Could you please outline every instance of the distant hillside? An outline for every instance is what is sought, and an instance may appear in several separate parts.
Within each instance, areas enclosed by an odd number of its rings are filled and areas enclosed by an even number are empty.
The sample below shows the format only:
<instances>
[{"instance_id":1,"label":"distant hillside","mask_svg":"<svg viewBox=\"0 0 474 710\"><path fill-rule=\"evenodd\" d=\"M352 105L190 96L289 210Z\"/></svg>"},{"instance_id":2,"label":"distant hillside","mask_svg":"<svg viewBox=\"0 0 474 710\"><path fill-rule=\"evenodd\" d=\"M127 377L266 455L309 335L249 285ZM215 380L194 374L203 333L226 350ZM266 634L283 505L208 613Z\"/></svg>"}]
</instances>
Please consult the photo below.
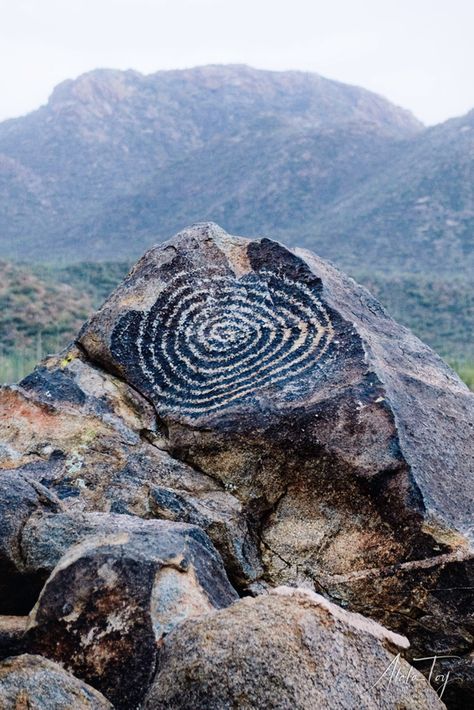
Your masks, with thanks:
<instances>
[{"instance_id":1,"label":"distant hillside","mask_svg":"<svg viewBox=\"0 0 474 710\"><path fill-rule=\"evenodd\" d=\"M389 163L376 169L370 177L341 199L329 206L303 229L307 242L330 242L333 257L339 254L347 267L357 267L360 263L360 254L364 253L373 263L386 270L402 270L415 272L465 274L472 279L474 267L474 110L467 115L426 130L405 143Z\"/></svg>"},{"instance_id":2,"label":"distant hillside","mask_svg":"<svg viewBox=\"0 0 474 710\"><path fill-rule=\"evenodd\" d=\"M421 124L410 114L371 92L305 73L259 71L243 66L210 66L189 70L159 72L148 77L131 71L98 70L57 86L47 105L26 116L0 123L0 243L3 257L16 260L44 261L101 260L135 258L150 244L168 236L190 222L212 218L230 230L249 234L270 233L292 244L304 242L344 265L344 261L317 227L328 209L347 199L377 172L394 163L406 145L423 132ZM313 230L320 235L316 241L307 235Z\"/></svg>"},{"instance_id":3,"label":"distant hillside","mask_svg":"<svg viewBox=\"0 0 474 710\"><path fill-rule=\"evenodd\" d=\"M451 363L471 362L474 366L474 341L473 334L474 312L474 282L456 278L447 278L443 279L428 277L417 274L386 274L378 272L362 272L357 275L357 280L364 284L383 304L393 318L413 330L416 335Z\"/></svg>"},{"instance_id":4,"label":"distant hillside","mask_svg":"<svg viewBox=\"0 0 474 710\"><path fill-rule=\"evenodd\" d=\"M78 329L93 309L93 302L90 294L84 289L75 289L63 281L41 278L29 269L0 261L0 381L16 381L26 373L45 353L59 350L66 344L74 331Z\"/></svg>"}]
</instances>

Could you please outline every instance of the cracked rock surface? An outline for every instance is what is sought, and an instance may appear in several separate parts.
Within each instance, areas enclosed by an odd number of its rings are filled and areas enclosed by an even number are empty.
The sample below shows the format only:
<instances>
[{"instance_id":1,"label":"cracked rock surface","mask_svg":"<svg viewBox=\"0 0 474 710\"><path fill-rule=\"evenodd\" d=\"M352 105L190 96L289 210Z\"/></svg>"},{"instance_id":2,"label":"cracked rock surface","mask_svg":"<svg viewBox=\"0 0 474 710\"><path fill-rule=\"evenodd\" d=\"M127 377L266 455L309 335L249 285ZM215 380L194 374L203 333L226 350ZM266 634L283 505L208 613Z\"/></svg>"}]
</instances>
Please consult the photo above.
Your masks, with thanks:
<instances>
[{"instance_id":1,"label":"cracked rock surface","mask_svg":"<svg viewBox=\"0 0 474 710\"><path fill-rule=\"evenodd\" d=\"M95 597L99 560L137 559L139 569L158 564L143 540L187 528L207 534L207 556L240 594L260 595L279 585L301 585L352 611L357 611L408 637L411 647L403 652L408 659L437 655L459 656L442 662L451 679L443 698L453 710L474 699L471 656L474 645L472 540L474 500L473 449L474 397L444 362L404 328L395 323L369 293L331 265L305 250L290 250L269 239L231 237L214 224L195 225L147 252L65 351L42 362L21 384L0 388L0 570L0 615L27 615L44 589L32 620L50 597L73 606ZM54 659L53 629L61 628L63 611L48 601L48 620L41 637L41 652ZM129 682L118 673L102 690L108 699L120 704L120 684ZM142 686L130 703L145 693L154 669L150 650ZM72 658L77 651L76 631L70 626L64 647ZM90 673L91 684L101 688L102 669ZM89 571L80 583L72 584L83 564ZM87 679L80 661L73 672ZM227 604L236 599L229 585ZM111 542L124 534L129 542ZM416 667L429 672L430 662ZM178 573L184 585L189 573ZM183 630L196 621L183 621Z\"/></svg>"}]
</instances>

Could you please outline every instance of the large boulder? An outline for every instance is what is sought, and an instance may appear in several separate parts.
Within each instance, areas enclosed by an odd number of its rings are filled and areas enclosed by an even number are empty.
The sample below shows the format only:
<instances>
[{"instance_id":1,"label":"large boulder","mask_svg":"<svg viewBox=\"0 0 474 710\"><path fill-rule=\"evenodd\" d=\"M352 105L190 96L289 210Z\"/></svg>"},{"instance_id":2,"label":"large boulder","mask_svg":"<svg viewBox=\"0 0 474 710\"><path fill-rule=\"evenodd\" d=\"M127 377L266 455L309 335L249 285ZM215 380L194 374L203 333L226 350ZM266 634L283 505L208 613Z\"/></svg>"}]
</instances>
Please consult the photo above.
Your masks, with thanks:
<instances>
[{"instance_id":1,"label":"large boulder","mask_svg":"<svg viewBox=\"0 0 474 710\"><path fill-rule=\"evenodd\" d=\"M127 516L114 516L123 519L122 532L117 532L116 520L89 521L89 527L103 533L86 537L84 542L72 546L60 560L49 578L31 615L26 645L29 650L62 663L67 669L99 690L118 708L131 709L136 708L150 683L155 668L158 645L162 638L184 619L231 604L237 597L226 576L221 559L203 531L193 526L162 521L135 521ZM51 535L52 543L60 544L60 535ZM82 534L78 523L72 537ZM81 529L84 534L87 523L83 520Z\"/></svg>"},{"instance_id":2,"label":"large boulder","mask_svg":"<svg viewBox=\"0 0 474 710\"><path fill-rule=\"evenodd\" d=\"M399 708L413 710L440 709L445 707L423 676L402 658L401 653L408 645L407 640L360 616L344 611L312 592L279 588L269 595L244 599L227 609L185 622L166 637L160 652L156 677L143 705L143 710L222 710L234 708L245 710L264 708L307 710L322 708L381 710Z\"/></svg>"},{"instance_id":3,"label":"large boulder","mask_svg":"<svg viewBox=\"0 0 474 710\"><path fill-rule=\"evenodd\" d=\"M20 656L9 658L0 664L0 709L9 710L113 710L113 706L97 691L68 673L58 664L36 655L25 654Z\"/></svg>"},{"instance_id":4,"label":"large boulder","mask_svg":"<svg viewBox=\"0 0 474 710\"><path fill-rule=\"evenodd\" d=\"M78 342L91 360L128 382L154 405L162 433L162 445L171 455L220 480L241 502L260 538L265 580L270 584L300 582L410 635L415 653L465 653L473 644L469 599L473 582L472 511L474 506L473 447L474 396L439 357L404 328L395 323L369 293L332 266L307 251L290 250L269 239L251 240L230 236L211 223L187 229L168 242L150 250L83 329Z\"/></svg>"}]
</instances>

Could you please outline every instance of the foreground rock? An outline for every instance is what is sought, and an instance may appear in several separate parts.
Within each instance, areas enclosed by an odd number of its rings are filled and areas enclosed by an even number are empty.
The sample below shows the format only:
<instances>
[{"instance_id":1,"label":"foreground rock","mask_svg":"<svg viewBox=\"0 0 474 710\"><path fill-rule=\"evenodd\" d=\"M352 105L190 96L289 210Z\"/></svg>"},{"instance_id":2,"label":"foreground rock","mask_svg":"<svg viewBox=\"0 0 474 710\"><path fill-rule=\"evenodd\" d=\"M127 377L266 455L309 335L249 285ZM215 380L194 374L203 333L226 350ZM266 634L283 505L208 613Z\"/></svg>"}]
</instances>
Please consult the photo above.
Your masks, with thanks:
<instances>
[{"instance_id":1,"label":"foreground rock","mask_svg":"<svg viewBox=\"0 0 474 710\"><path fill-rule=\"evenodd\" d=\"M0 664L0 707L5 710L112 710L112 705L97 691L65 671L60 665L38 656L24 654L7 660Z\"/></svg>"},{"instance_id":2,"label":"foreground rock","mask_svg":"<svg viewBox=\"0 0 474 710\"><path fill-rule=\"evenodd\" d=\"M184 619L231 604L237 597L227 579L221 560L207 537L199 528L162 521L127 521L128 516L106 516L106 521L95 520L96 530L109 531L115 527L116 520L109 521L108 517L123 518L123 532L87 537L84 542L74 546L60 560L46 584L31 616L27 642L28 649L62 663L72 672L98 689L118 708L136 708L150 683L156 664L157 649L160 639Z\"/></svg>"},{"instance_id":3,"label":"foreground rock","mask_svg":"<svg viewBox=\"0 0 474 710\"><path fill-rule=\"evenodd\" d=\"M3 454L0 458L0 475L17 477L16 472L50 490L54 500L60 499L62 509L74 513L97 511L127 514L147 518L154 517L200 525L207 532L225 560L227 570L236 586L245 587L262 574L255 533L249 528L241 503L220 482L171 457L160 448L163 438L152 409L145 399L122 381L92 366L77 348L73 347L61 356L51 358L19 386L0 388L0 442L3 438ZM23 589L27 599L20 610L13 609L13 614L31 610L41 585L30 583L24 575L15 582L17 589ZM16 529L20 531L27 518L23 517ZM34 513L34 505L29 505L26 513ZM4 546L12 547L11 534ZM6 509L14 501L5 500ZM15 550L21 542L18 537L15 543Z\"/></svg>"},{"instance_id":4,"label":"foreground rock","mask_svg":"<svg viewBox=\"0 0 474 710\"><path fill-rule=\"evenodd\" d=\"M46 579L64 554L71 546L83 541L90 536L115 534L124 532L154 535L159 538L173 529L185 531L191 530L188 526L173 526L163 521L169 519L164 508L159 512L164 520L142 519L137 516L109 513L83 513L71 511L52 514L32 515L24 525L21 534L21 569L23 573L30 576L37 575L41 578ZM207 529L206 521L202 516L174 515L177 520L181 517L196 525L201 522L200 528ZM176 492L167 491L167 495L177 497ZM229 535L230 542L235 542ZM153 487L152 494L157 490ZM238 540L238 532L235 539Z\"/></svg>"},{"instance_id":5,"label":"foreground rock","mask_svg":"<svg viewBox=\"0 0 474 710\"><path fill-rule=\"evenodd\" d=\"M369 710L404 708L412 710L440 709L445 707L422 675L401 658L400 651L408 646L407 640L360 616L348 613L317 595L308 591L280 588L272 594L255 599L245 598L227 609L184 623L166 638L159 657L159 669L143 707L147 710L171 708L186 710L209 710L271 708L310 710L317 708L337 708L350 710L359 707Z\"/></svg>"}]
</instances>

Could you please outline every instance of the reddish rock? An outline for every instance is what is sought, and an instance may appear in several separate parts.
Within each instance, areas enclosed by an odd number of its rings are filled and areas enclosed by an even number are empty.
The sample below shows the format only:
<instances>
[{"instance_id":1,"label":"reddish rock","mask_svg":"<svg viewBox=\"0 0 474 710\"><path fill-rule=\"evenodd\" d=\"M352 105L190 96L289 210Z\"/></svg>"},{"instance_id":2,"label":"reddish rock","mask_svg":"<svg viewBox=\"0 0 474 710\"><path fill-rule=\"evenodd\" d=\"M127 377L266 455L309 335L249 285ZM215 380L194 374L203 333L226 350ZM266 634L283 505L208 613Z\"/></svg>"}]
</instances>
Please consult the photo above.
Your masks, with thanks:
<instances>
[{"instance_id":1,"label":"reddish rock","mask_svg":"<svg viewBox=\"0 0 474 710\"><path fill-rule=\"evenodd\" d=\"M60 499L63 510L75 513L98 511L134 515L144 518L154 517L199 524L207 532L222 555L234 583L243 588L262 574L256 537L249 525L239 500L217 480L173 458L159 448L163 441L153 410L147 401L122 381L92 366L75 347L57 357L52 357L19 386L0 388L0 437L5 440L4 453L0 460L0 467L13 469L44 486ZM32 598L34 603L39 591L37 584Z\"/></svg>"}]
</instances>

